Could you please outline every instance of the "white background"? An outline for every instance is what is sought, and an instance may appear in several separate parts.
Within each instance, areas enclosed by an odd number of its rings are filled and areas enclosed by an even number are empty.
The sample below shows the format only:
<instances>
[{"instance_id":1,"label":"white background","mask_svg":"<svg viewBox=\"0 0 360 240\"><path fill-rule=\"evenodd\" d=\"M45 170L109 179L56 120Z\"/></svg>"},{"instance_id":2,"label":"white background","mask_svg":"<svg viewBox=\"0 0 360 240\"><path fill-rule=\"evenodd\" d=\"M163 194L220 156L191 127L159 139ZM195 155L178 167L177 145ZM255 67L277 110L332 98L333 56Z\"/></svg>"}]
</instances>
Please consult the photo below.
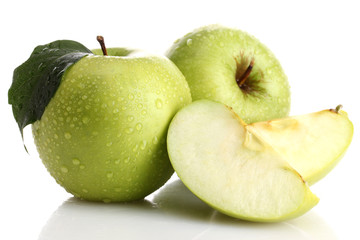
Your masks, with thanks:
<instances>
[{"instance_id":1,"label":"white background","mask_svg":"<svg viewBox=\"0 0 360 240\"><path fill-rule=\"evenodd\" d=\"M20 1L15 0L0 2L1 49L0 66L1 71L0 166L0 239L171 239L360 239L359 227L360 206L359 187L360 151L358 129L360 117L359 111L360 55L360 8L355 1L253 1L209 1L184 0L178 1L83 1ZM80 42L89 48L98 48L95 36L101 34L105 37L108 48L116 46L138 48L162 54L170 47L173 41L195 28L212 23L217 23L242 29L254 35L269 47L281 62L290 82L292 94L292 115L306 113L334 107L341 102L354 124L355 132L353 141L344 158L326 178L311 188L320 197L320 203L307 214L294 220L276 224L257 224L234 220L212 210L190 194L174 176L169 185L147 198L146 202L131 204L94 204L75 200L59 186L55 182L46 171L33 147L31 133L26 128L25 141L30 149L30 155L25 152L17 126L12 116L11 108L7 103L7 91L11 84L13 69L26 60L35 46L60 39L72 39Z\"/></svg>"}]
</instances>

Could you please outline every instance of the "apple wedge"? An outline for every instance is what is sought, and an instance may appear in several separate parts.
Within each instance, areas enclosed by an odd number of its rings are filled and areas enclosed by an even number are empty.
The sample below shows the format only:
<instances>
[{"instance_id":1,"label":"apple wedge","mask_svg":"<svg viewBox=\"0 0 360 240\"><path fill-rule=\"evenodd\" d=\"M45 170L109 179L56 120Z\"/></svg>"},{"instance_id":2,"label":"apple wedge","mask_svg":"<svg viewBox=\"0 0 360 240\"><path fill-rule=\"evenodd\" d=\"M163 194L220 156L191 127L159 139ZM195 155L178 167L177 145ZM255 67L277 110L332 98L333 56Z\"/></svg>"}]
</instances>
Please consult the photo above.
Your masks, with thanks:
<instances>
[{"instance_id":1,"label":"apple wedge","mask_svg":"<svg viewBox=\"0 0 360 240\"><path fill-rule=\"evenodd\" d=\"M303 115L263 122L254 123L246 126L247 130L251 132L263 141L267 142L277 151L285 157L290 165L299 172L308 184L312 185L329 173L341 159L351 142L353 134L353 126L348 117L346 112L340 110L339 106L335 109L330 109Z\"/></svg>"},{"instance_id":2,"label":"apple wedge","mask_svg":"<svg viewBox=\"0 0 360 240\"><path fill-rule=\"evenodd\" d=\"M229 108L225 105L208 100L199 100L185 107L176 114L171 123L168 132L167 141L168 151L172 165L182 181L195 195L214 208L230 216L246 220L264 222L276 222L296 217L301 215L309 210L318 203L318 199L310 190L307 184L298 172L294 170L284 157L263 140L250 132L243 121Z\"/></svg>"}]
</instances>

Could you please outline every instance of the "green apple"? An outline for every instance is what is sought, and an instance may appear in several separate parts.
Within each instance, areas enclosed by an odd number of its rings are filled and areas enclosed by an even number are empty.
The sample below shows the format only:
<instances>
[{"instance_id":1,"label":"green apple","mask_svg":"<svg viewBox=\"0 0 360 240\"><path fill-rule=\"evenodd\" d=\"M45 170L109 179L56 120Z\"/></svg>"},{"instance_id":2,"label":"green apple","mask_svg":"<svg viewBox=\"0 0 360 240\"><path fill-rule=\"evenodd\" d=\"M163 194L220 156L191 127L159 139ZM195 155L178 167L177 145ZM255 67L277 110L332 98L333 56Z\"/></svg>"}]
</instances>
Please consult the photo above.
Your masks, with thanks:
<instances>
[{"instance_id":1,"label":"green apple","mask_svg":"<svg viewBox=\"0 0 360 240\"><path fill-rule=\"evenodd\" d=\"M170 160L176 172L185 185L197 196L212 207L230 216L246 220L264 222L274 222L289 219L302 215L318 203L318 198L313 194L300 174L290 165L285 157L273 149L268 143L257 137L231 109L223 104L207 100L198 100L180 110L173 119L168 130L167 143Z\"/></svg>"},{"instance_id":2,"label":"green apple","mask_svg":"<svg viewBox=\"0 0 360 240\"><path fill-rule=\"evenodd\" d=\"M124 56L124 57L137 52L143 53L141 51L133 49L123 48L107 48L107 55L110 56ZM103 54L102 49L95 49L91 50L93 54L98 55L104 55L104 52Z\"/></svg>"},{"instance_id":3,"label":"green apple","mask_svg":"<svg viewBox=\"0 0 360 240\"><path fill-rule=\"evenodd\" d=\"M310 185L314 184L325 176L331 171L344 155L351 142L353 134L353 126L346 112L342 111L338 107L335 109L330 109L303 115L263 122L254 123L245 127L260 139L270 144L273 148L284 156L292 167L294 167Z\"/></svg>"},{"instance_id":4,"label":"green apple","mask_svg":"<svg viewBox=\"0 0 360 240\"><path fill-rule=\"evenodd\" d=\"M105 56L92 55L89 50L86 55L66 69L61 77L61 81L55 93L46 106L42 115L32 125L33 134L39 155L47 169L60 185L77 197L88 200L110 202L137 200L143 198L164 184L174 172L169 160L166 147L166 136L169 123L178 110L191 102L190 90L184 77L177 67L165 57L152 55ZM48 51L50 44L32 53L34 57L46 51L52 54L60 51ZM66 42L56 42L56 47L74 44ZM127 55L118 51L108 52L120 55ZM14 104L13 109L22 108Z\"/></svg>"},{"instance_id":5,"label":"green apple","mask_svg":"<svg viewBox=\"0 0 360 240\"><path fill-rule=\"evenodd\" d=\"M176 41L166 54L179 68L185 76L190 88L193 100L204 99L208 99L220 102L232 107L235 112L247 123L263 121L284 117L288 115L290 108L290 92L287 78L279 62L268 48L254 37L243 31L216 25L211 25L197 29L181 38Z\"/></svg>"}]
</instances>

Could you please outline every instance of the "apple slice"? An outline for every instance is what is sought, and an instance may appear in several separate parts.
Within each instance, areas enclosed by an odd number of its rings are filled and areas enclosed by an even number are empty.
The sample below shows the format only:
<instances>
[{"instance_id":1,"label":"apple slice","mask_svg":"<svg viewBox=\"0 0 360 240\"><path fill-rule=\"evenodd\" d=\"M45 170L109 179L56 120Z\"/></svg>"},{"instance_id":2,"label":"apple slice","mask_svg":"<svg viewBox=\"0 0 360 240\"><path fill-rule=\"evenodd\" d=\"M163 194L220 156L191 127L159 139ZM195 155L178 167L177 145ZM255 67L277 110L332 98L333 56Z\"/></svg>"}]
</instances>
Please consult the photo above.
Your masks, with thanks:
<instances>
[{"instance_id":1,"label":"apple slice","mask_svg":"<svg viewBox=\"0 0 360 240\"><path fill-rule=\"evenodd\" d=\"M284 155L290 165L297 170L308 183L310 186L329 173L341 159L351 142L353 133L353 126L345 111L340 111L340 106L335 109L329 109L309 114L262 122L254 123L246 126L247 130L251 132L263 141L269 143L275 150Z\"/></svg>"},{"instance_id":2,"label":"apple slice","mask_svg":"<svg viewBox=\"0 0 360 240\"><path fill-rule=\"evenodd\" d=\"M318 198L312 193L304 180L290 165L285 159L268 144L246 129L246 125L231 109L222 104L207 100L199 100L185 107L176 114L169 127L167 141L168 151L172 165L182 181L195 195L214 208L228 215L242 219L253 221L274 222L296 217L303 214L317 204Z\"/></svg>"}]
</instances>

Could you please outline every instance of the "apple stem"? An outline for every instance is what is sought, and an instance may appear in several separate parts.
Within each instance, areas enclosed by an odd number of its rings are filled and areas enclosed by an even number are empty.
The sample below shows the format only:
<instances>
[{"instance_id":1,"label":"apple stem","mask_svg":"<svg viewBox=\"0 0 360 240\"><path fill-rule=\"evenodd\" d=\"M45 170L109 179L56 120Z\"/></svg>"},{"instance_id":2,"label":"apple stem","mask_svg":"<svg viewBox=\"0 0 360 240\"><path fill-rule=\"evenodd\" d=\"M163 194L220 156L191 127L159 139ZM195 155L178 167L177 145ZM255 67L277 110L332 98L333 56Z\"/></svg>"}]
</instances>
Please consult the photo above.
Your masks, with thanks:
<instances>
[{"instance_id":1,"label":"apple stem","mask_svg":"<svg viewBox=\"0 0 360 240\"><path fill-rule=\"evenodd\" d=\"M104 37L102 36L97 36L97 41L99 42L104 56L108 56L107 51L104 40Z\"/></svg>"},{"instance_id":2,"label":"apple stem","mask_svg":"<svg viewBox=\"0 0 360 240\"><path fill-rule=\"evenodd\" d=\"M340 103L335 109L330 109L334 112L337 113L339 113L339 112L342 108L343 107Z\"/></svg>"},{"instance_id":3,"label":"apple stem","mask_svg":"<svg viewBox=\"0 0 360 240\"><path fill-rule=\"evenodd\" d=\"M245 82L249 76L253 68L255 59L253 57L248 67L244 73L238 78L236 80L238 84L239 87L241 87Z\"/></svg>"}]
</instances>

